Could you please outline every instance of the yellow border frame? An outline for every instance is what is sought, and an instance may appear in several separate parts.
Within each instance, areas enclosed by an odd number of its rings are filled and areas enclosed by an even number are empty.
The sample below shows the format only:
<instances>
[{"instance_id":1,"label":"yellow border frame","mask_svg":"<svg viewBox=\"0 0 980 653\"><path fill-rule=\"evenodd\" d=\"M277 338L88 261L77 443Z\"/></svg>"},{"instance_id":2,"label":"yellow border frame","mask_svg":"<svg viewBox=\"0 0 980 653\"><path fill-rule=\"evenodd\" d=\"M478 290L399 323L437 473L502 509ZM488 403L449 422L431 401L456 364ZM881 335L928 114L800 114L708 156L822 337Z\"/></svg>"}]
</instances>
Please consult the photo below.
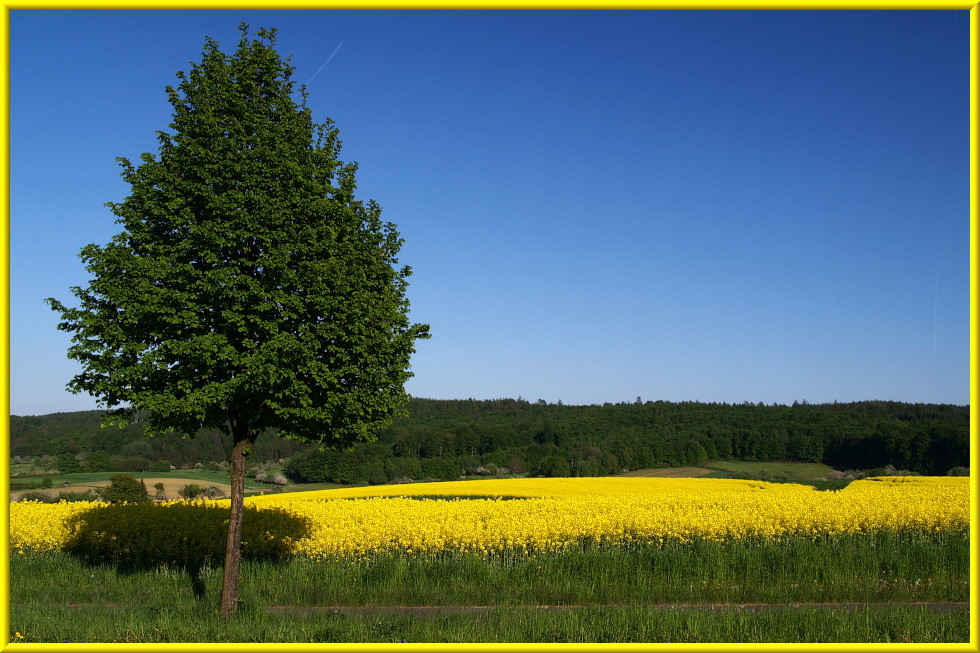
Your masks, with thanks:
<instances>
[{"instance_id":1,"label":"yellow border frame","mask_svg":"<svg viewBox=\"0 0 980 653\"><path fill-rule=\"evenodd\" d=\"M0 443L9 444L9 127L9 12L13 10L146 9L579 9L790 9L969 10L970 48L970 406L977 405L980 392L977 381L976 353L980 328L977 303L980 243L978 179L980 172L980 107L978 103L980 63L980 7L976 0L810 0L795 2L787 0L689 0L658 1L626 0L482 0L467 2L448 0L347 0L338 2L249 0L152 0L146 3L135 0L4 0L0 18L0 88L3 94L0 109L0 183L3 201L3 218L0 228L0 368L0 404L6 417L0 427ZM300 651L325 650L362 651L393 649L408 651L457 650L487 651L532 650L589 651L635 649L724 652L729 651L766 650L858 651L881 650L980 651L977 611L971 610L970 642L961 644L662 644L304 644L276 644L277 650ZM63 652L116 650L235 651L268 648L268 644L47 644L13 643L1 645L21 651ZM0 498L0 517L4 526L4 536L0 545L0 591L4 608L0 613L0 641L6 640L10 624L6 602L9 596L9 452L0 452L0 474L6 494ZM980 465L980 449L976 445L980 432L980 420L971 411L971 513L976 516L979 505L976 471ZM971 607L979 604L978 571L980 552L976 538L971 538Z\"/></svg>"}]
</instances>

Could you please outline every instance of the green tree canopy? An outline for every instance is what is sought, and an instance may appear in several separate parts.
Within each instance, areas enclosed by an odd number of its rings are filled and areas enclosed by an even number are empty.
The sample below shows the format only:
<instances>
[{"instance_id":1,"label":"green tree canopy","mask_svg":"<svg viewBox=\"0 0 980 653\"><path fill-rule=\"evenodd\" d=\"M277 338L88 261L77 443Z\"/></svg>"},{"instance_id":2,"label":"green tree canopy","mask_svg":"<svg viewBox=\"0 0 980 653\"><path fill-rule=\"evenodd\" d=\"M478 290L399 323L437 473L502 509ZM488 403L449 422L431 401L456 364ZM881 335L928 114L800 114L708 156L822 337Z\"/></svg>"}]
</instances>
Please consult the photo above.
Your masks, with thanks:
<instances>
[{"instance_id":1,"label":"green tree canopy","mask_svg":"<svg viewBox=\"0 0 980 653\"><path fill-rule=\"evenodd\" d=\"M293 98L292 70L273 49L275 30L260 30L261 42L243 38L235 56L224 55L213 40L207 39L202 63L184 75L178 88L166 88L175 111L170 133L159 132L159 157L144 154L139 167L119 158L132 195L110 206L125 229L106 246L86 245L80 254L94 278L87 288L72 288L81 305L71 309L49 300L65 319L59 328L76 334L69 354L86 368L69 383L72 391L92 393L110 407L130 404L114 414L124 418L137 409L148 409L147 434L178 430L191 435L202 428L230 429L229 420L254 428L275 427L283 436L326 442L361 439L388 423L394 410L406 402L403 390L414 342L428 327L409 323L404 292L410 268L394 268L402 241L391 223L382 222L379 204L354 200L356 165L339 162L340 140L330 120L315 125L302 93L299 105Z\"/></svg>"},{"instance_id":2,"label":"green tree canopy","mask_svg":"<svg viewBox=\"0 0 980 653\"><path fill-rule=\"evenodd\" d=\"M214 40L206 38L202 61L178 76L179 86L166 88L174 112L169 132L158 131L159 155L143 154L139 166L121 157L122 175L132 191L122 202L108 204L124 229L106 245L85 245L80 254L92 278L88 286L71 288L79 306L70 308L51 298L47 301L64 318L58 328L74 334L68 356L82 363L83 371L69 382L69 390L94 394L108 410L108 421L126 421L136 411L147 411L145 431L149 436L176 430L191 435L206 427L232 435L232 509L229 556L240 528L245 458L260 431L276 428L281 436L333 446L372 439L406 403L404 388L416 339L428 337L428 325L410 323L405 294L410 268L398 266L397 255L402 243L394 224L382 221L378 203L354 199L356 164L340 162L338 131L330 120L315 124L304 89L295 90L291 67L275 50L276 29L260 29L252 40L244 23L237 52L225 55ZM226 586L235 584L227 575L238 562L226 560ZM233 609L223 600L223 615Z\"/></svg>"},{"instance_id":3,"label":"green tree canopy","mask_svg":"<svg viewBox=\"0 0 980 653\"><path fill-rule=\"evenodd\" d=\"M81 463L76 459L74 455L67 453L57 455L57 465L58 469L61 474L71 474L78 473L82 471Z\"/></svg>"}]
</instances>

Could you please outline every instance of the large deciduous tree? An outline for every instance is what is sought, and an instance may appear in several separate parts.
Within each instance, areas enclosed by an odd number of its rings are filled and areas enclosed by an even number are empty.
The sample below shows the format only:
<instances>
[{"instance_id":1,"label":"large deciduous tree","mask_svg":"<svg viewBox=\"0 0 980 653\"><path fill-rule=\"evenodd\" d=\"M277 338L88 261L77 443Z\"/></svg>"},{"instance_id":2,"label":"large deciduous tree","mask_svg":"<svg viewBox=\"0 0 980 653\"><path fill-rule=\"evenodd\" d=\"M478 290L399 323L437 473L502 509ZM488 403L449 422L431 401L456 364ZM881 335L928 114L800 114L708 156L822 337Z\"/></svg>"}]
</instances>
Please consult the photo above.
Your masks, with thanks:
<instances>
[{"instance_id":1,"label":"large deciduous tree","mask_svg":"<svg viewBox=\"0 0 980 653\"><path fill-rule=\"evenodd\" d=\"M132 191L121 203L108 203L123 228L107 245L85 245L80 255L92 277L87 287L72 287L78 306L69 308L53 298L47 301L63 318L57 328L74 334L68 355L84 369L67 384L70 391L92 393L106 410L106 423L127 421L136 410L147 413L145 428L149 435L178 431L191 436L202 428L222 429L231 439L231 506L221 605L223 619L236 609L246 457L261 430L276 429L281 436L335 447L372 439L406 404L405 384L416 339L428 337L428 325L410 323L405 294L410 268L396 266L402 241L393 224L382 221L379 204L355 200L355 164L340 162L338 132L331 121L314 123L304 87L294 89L291 66L275 50L276 29L260 29L254 40L243 23L237 51L228 56L213 39L206 39L201 62L178 74L179 85L166 88L174 112L169 132L158 131L158 155L143 154L139 166L121 157L122 175Z\"/></svg>"}]
</instances>

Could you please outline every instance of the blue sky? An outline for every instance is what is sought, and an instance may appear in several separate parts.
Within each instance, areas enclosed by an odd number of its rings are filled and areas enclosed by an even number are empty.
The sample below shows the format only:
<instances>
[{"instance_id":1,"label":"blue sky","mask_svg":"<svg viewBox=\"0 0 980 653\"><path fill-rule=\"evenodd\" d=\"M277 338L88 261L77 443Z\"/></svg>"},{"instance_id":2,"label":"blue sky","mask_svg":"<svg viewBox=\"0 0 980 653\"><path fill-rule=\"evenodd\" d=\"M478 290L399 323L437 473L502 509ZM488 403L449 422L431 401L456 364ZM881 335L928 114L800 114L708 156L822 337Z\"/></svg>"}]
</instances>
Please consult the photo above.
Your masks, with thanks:
<instances>
[{"instance_id":1,"label":"blue sky","mask_svg":"<svg viewBox=\"0 0 980 653\"><path fill-rule=\"evenodd\" d=\"M415 270L409 289L413 320L431 324L433 338L418 344L408 391L419 398L538 398L575 404L646 400L775 403L886 400L964 404L969 402L968 20L966 11L11 11L10 412L17 415L95 409L95 398L65 392L65 383L81 369L65 356L69 342L43 298L71 299L68 287L89 281L77 255L83 244L107 242L119 229L105 204L128 194L114 158L156 151L155 130L166 130L172 114L163 88L199 59L205 35L234 50L239 22L279 28L278 51L292 55L296 82L307 83L314 118L337 121L346 160L359 161L359 197L376 199L406 240L400 260Z\"/></svg>"}]
</instances>

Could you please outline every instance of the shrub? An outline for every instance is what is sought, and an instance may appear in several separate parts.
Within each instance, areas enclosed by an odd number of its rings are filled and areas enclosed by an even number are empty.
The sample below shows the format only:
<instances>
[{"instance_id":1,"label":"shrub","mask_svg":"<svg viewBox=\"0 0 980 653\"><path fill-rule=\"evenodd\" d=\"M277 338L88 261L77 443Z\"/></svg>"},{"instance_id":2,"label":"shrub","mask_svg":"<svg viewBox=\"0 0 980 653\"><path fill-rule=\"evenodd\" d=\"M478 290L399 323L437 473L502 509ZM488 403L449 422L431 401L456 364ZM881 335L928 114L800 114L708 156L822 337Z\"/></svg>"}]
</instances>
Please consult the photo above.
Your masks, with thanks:
<instances>
[{"instance_id":1,"label":"shrub","mask_svg":"<svg viewBox=\"0 0 980 653\"><path fill-rule=\"evenodd\" d=\"M205 488L198 484L185 484L179 491L180 496L185 499L193 499L201 495L205 492Z\"/></svg>"},{"instance_id":2,"label":"shrub","mask_svg":"<svg viewBox=\"0 0 980 653\"><path fill-rule=\"evenodd\" d=\"M55 503L57 500L47 493L38 491L31 491L29 492L25 492L19 499L20 502L31 501L37 501L45 503Z\"/></svg>"},{"instance_id":3,"label":"shrub","mask_svg":"<svg viewBox=\"0 0 980 653\"><path fill-rule=\"evenodd\" d=\"M90 502L98 499L98 495L92 490L87 490L82 492L60 492L53 502L63 501L70 502Z\"/></svg>"},{"instance_id":4,"label":"shrub","mask_svg":"<svg viewBox=\"0 0 980 653\"><path fill-rule=\"evenodd\" d=\"M50 477L46 477L41 481L40 486L40 487L45 488L50 488L53 486L53 482L51 478Z\"/></svg>"},{"instance_id":5,"label":"shrub","mask_svg":"<svg viewBox=\"0 0 980 653\"><path fill-rule=\"evenodd\" d=\"M970 476L970 471L968 467L959 466L955 466L949 470L946 474L948 476Z\"/></svg>"},{"instance_id":6,"label":"shrub","mask_svg":"<svg viewBox=\"0 0 980 653\"><path fill-rule=\"evenodd\" d=\"M886 466L874 468L863 473L863 477L890 476L919 476L920 474L914 471L897 469L892 464L887 464Z\"/></svg>"},{"instance_id":7,"label":"shrub","mask_svg":"<svg viewBox=\"0 0 980 653\"><path fill-rule=\"evenodd\" d=\"M224 491L217 487L212 485L204 489L201 494L205 497L211 499L215 499L224 497L225 495Z\"/></svg>"}]
</instances>

